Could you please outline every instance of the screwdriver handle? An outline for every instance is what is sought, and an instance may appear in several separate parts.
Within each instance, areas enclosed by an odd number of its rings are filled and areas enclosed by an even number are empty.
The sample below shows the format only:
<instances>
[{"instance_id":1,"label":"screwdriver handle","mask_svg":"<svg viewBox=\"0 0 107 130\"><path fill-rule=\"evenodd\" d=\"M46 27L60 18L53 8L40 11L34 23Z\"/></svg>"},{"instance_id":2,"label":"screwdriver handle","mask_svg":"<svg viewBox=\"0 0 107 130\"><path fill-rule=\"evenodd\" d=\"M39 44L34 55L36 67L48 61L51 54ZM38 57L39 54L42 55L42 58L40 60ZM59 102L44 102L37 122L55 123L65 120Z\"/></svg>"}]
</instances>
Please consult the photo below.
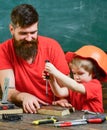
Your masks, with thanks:
<instances>
[{"instance_id":1,"label":"screwdriver handle","mask_svg":"<svg viewBox=\"0 0 107 130\"><path fill-rule=\"evenodd\" d=\"M53 118L52 119L48 119L36 120L32 122L32 124L37 125L43 124L54 123L58 120Z\"/></svg>"},{"instance_id":2,"label":"screwdriver handle","mask_svg":"<svg viewBox=\"0 0 107 130\"><path fill-rule=\"evenodd\" d=\"M45 75L45 78L48 79L49 79L49 75L48 72L44 71ZM50 62L49 60L45 60L45 63Z\"/></svg>"},{"instance_id":3,"label":"screwdriver handle","mask_svg":"<svg viewBox=\"0 0 107 130\"><path fill-rule=\"evenodd\" d=\"M87 119L87 122L90 123L101 123L105 121L107 119L105 118L94 118L96 119L92 118L94 119Z\"/></svg>"}]
</instances>

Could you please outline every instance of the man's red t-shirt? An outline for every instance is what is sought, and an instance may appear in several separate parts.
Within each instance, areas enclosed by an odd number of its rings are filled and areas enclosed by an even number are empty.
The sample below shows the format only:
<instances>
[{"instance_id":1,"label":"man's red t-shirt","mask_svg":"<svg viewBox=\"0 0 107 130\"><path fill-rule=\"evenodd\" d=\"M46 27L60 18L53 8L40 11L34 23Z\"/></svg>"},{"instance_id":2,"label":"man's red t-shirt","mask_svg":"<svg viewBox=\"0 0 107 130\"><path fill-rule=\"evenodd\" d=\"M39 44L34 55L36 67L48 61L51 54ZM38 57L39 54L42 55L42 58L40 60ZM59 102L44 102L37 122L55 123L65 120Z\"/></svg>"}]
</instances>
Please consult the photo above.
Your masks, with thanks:
<instances>
[{"instance_id":1,"label":"man's red t-shirt","mask_svg":"<svg viewBox=\"0 0 107 130\"><path fill-rule=\"evenodd\" d=\"M64 53L57 41L53 40L53 39L41 36L38 36L38 49L36 57L33 63L32 64L28 64L26 61L21 58L17 56L14 50L13 44L13 40L11 39L8 40L1 44L0 45L0 70L11 69L14 71L15 79L15 85L16 89L22 92L26 92L34 95L44 101L50 103L53 101L54 97L54 95L51 90L49 86L48 89L48 98L46 95L46 82L42 77L42 72L44 71L45 61L45 60L49 60L51 63L55 65L55 67L65 74L69 74L69 68L67 62L66 62Z\"/></svg>"}]
</instances>

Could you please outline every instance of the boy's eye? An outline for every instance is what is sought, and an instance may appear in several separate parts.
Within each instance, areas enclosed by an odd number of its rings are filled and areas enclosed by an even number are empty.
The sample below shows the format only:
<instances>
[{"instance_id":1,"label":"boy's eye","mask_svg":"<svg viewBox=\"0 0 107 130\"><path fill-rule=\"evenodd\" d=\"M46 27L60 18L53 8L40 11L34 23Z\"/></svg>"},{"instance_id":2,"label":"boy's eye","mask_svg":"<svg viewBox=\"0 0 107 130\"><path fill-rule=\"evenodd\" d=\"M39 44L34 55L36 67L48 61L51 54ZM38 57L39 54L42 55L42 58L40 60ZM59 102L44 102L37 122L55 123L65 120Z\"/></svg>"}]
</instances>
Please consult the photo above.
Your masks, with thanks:
<instances>
[{"instance_id":1,"label":"boy's eye","mask_svg":"<svg viewBox=\"0 0 107 130\"><path fill-rule=\"evenodd\" d=\"M85 73L81 72L78 72L79 75L83 75Z\"/></svg>"},{"instance_id":2,"label":"boy's eye","mask_svg":"<svg viewBox=\"0 0 107 130\"><path fill-rule=\"evenodd\" d=\"M78 73L72 72L74 76L75 75L77 74L78 75L83 75L85 73L81 72L76 72Z\"/></svg>"}]
</instances>

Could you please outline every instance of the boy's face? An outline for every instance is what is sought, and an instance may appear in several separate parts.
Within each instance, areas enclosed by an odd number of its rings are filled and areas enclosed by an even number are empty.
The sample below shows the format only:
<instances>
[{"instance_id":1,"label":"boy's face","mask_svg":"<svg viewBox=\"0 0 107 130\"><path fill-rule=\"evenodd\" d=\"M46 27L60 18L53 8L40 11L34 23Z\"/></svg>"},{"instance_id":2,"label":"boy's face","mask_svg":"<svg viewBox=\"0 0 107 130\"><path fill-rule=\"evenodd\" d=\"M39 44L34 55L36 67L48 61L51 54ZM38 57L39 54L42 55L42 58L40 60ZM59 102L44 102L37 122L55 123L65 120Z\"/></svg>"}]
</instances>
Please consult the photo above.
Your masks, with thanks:
<instances>
[{"instance_id":1,"label":"boy's face","mask_svg":"<svg viewBox=\"0 0 107 130\"><path fill-rule=\"evenodd\" d=\"M72 70L71 68L73 74L74 80L78 82L79 83L90 82L88 81L92 80L92 74L88 74L90 73L88 72L83 68L81 68L83 67L79 68L72 66Z\"/></svg>"}]
</instances>

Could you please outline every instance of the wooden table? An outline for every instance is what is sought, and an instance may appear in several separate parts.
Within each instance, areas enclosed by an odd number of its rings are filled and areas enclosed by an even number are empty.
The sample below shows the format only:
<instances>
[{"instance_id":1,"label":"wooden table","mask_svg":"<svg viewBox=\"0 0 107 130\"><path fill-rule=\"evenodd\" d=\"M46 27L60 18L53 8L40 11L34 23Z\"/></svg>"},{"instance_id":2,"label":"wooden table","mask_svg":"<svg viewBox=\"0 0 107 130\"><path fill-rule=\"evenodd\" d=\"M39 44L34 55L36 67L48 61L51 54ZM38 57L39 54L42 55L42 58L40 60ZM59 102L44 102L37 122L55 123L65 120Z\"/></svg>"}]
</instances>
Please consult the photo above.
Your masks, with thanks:
<instances>
[{"instance_id":1,"label":"wooden table","mask_svg":"<svg viewBox=\"0 0 107 130\"><path fill-rule=\"evenodd\" d=\"M106 130L107 128L107 121L103 122L105 123L97 124L89 124L76 126L66 127L56 127L52 125L54 124L50 124L36 125L32 125L31 122L38 119L43 119L48 117L47 115L31 114L23 114L22 120L21 121L13 122L7 122L0 120L0 130L61 130L65 129L66 130L66 129L77 130ZM69 119L73 120L82 118L84 113L82 112L73 112L75 113L71 113L71 115L67 116L69 115L61 117L57 117L60 121L63 120L71 120ZM1 114L0 116L1 118Z\"/></svg>"}]
</instances>

